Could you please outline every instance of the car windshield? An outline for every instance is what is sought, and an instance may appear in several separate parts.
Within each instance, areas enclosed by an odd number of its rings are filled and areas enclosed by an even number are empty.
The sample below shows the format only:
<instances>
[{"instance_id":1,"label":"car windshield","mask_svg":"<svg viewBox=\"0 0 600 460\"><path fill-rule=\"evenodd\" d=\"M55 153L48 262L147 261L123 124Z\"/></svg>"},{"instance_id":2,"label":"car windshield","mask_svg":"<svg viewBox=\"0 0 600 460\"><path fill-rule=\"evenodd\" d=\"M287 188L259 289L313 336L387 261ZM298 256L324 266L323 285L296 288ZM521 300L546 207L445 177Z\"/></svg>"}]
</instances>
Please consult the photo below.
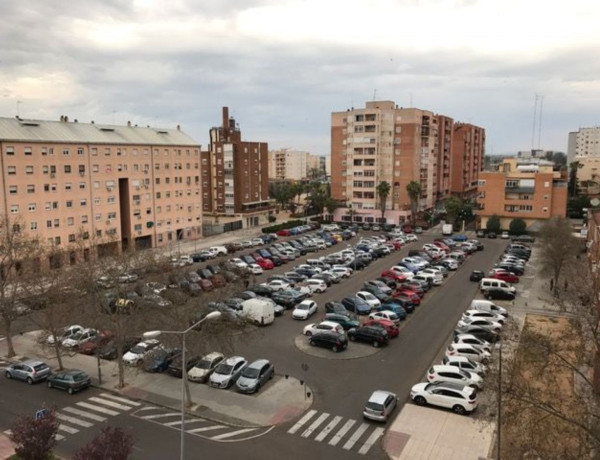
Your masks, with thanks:
<instances>
[{"instance_id":1,"label":"car windshield","mask_svg":"<svg viewBox=\"0 0 600 460\"><path fill-rule=\"evenodd\" d=\"M215 370L215 373L220 374L227 375L231 374L232 370L233 370L233 366L228 364L222 363L223 364L219 364Z\"/></svg>"},{"instance_id":2,"label":"car windshield","mask_svg":"<svg viewBox=\"0 0 600 460\"><path fill-rule=\"evenodd\" d=\"M36 372L47 369L48 367L47 365L43 364L39 364L33 367Z\"/></svg>"},{"instance_id":3,"label":"car windshield","mask_svg":"<svg viewBox=\"0 0 600 460\"><path fill-rule=\"evenodd\" d=\"M81 339L83 335L83 333L81 332L77 332L79 333L74 334L71 338L76 341Z\"/></svg>"},{"instance_id":4,"label":"car windshield","mask_svg":"<svg viewBox=\"0 0 600 460\"><path fill-rule=\"evenodd\" d=\"M299 304L297 307L297 309L302 310L308 310L309 308L310 307L306 304Z\"/></svg>"},{"instance_id":5,"label":"car windshield","mask_svg":"<svg viewBox=\"0 0 600 460\"><path fill-rule=\"evenodd\" d=\"M211 363L213 363L209 360L202 359L199 363L197 363L195 367L202 369L210 369L211 367Z\"/></svg>"},{"instance_id":6,"label":"car windshield","mask_svg":"<svg viewBox=\"0 0 600 460\"><path fill-rule=\"evenodd\" d=\"M376 411L383 411L383 405L380 404L375 402L369 401L368 401L366 405L366 408L369 409Z\"/></svg>"},{"instance_id":7,"label":"car windshield","mask_svg":"<svg viewBox=\"0 0 600 460\"><path fill-rule=\"evenodd\" d=\"M87 375L81 372L72 375L72 379L75 381L82 381L86 379L87 377Z\"/></svg>"},{"instance_id":8,"label":"car windshield","mask_svg":"<svg viewBox=\"0 0 600 460\"><path fill-rule=\"evenodd\" d=\"M251 367L247 368L243 371L242 376L248 378L254 378L258 377L260 371L258 368L254 368Z\"/></svg>"},{"instance_id":9,"label":"car windshield","mask_svg":"<svg viewBox=\"0 0 600 460\"><path fill-rule=\"evenodd\" d=\"M130 352L136 354L141 354L145 352L146 351L146 347L138 344L131 349Z\"/></svg>"}]
</instances>

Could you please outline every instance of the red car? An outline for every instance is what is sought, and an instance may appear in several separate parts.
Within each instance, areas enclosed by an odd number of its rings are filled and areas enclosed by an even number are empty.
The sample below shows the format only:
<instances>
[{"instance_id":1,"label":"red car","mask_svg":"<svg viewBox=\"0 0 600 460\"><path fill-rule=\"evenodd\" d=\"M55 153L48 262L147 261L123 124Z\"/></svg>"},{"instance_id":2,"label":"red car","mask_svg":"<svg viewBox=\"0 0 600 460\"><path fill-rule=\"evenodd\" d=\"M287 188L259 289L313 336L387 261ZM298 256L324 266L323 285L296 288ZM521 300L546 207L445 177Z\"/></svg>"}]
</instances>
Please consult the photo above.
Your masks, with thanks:
<instances>
[{"instance_id":1,"label":"red car","mask_svg":"<svg viewBox=\"0 0 600 460\"><path fill-rule=\"evenodd\" d=\"M270 270L274 268L274 265L272 261L268 259L265 259L261 257L255 257L256 263L264 270Z\"/></svg>"},{"instance_id":2,"label":"red car","mask_svg":"<svg viewBox=\"0 0 600 460\"><path fill-rule=\"evenodd\" d=\"M420 296L415 292L411 290L407 289L403 290L399 289L395 291L394 291L392 295L393 297L409 301L410 302L414 305L420 305Z\"/></svg>"},{"instance_id":3,"label":"red car","mask_svg":"<svg viewBox=\"0 0 600 460\"><path fill-rule=\"evenodd\" d=\"M78 350L79 352L87 355L91 355L95 354L98 349L101 348L114 338L115 334L109 330L103 330L91 340L90 340L79 345Z\"/></svg>"},{"instance_id":4,"label":"red car","mask_svg":"<svg viewBox=\"0 0 600 460\"><path fill-rule=\"evenodd\" d=\"M402 248L402 244L398 241L394 240L390 240L389 243L393 245L395 250L398 250Z\"/></svg>"},{"instance_id":5,"label":"red car","mask_svg":"<svg viewBox=\"0 0 600 460\"><path fill-rule=\"evenodd\" d=\"M397 292L407 292L410 294L416 294L420 297L418 298L423 298L425 294L424 290L420 288L417 284L413 284L409 282L407 282L402 285L398 285Z\"/></svg>"},{"instance_id":6,"label":"red car","mask_svg":"<svg viewBox=\"0 0 600 460\"><path fill-rule=\"evenodd\" d=\"M283 229L276 232L276 235L281 236L289 236L290 234L290 230L288 229Z\"/></svg>"},{"instance_id":7,"label":"red car","mask_svg":"<svg viewBox=\"0 0 600 460\"><path fill-rule=\"evenodd\" d=\"M450 251L450 249L447 245L440 241L434 241L433 244L443 250L444 252L449 253Z\"/></svg>"},{"instance_id":8,"label":"red car","mask_svg":"<svg viewBox=\"0 0 600 460\"><path fill-rule=\"evenodd\" d=\"M508 283L514 284L519 283L519 277L511 272L499 272L492 275L492 278L498 279L504 281Z\"/></svg>"},{"instance_id":9,"label":"red car","mask_svg":"<svg viewBox=\"0 0 600 460\"><path fill-rule=\"evenodd\" d=\"M391 270L386 270L381 273L381 276L387 278L392 279L398 282L402 282L406 281L406 276L397 272L395 272Z\"/></svg>"},{"instance_id":10,"label":"red car","mask_svg":"<svg viewBox=\"0 0 600 460\"><path fill-rule=\"evenodd\" d=\"M387 331L388 335L391 338L399 336L399 329L392 321L384 319L370 319L365 322L362 326L372 326L379 327Z\"/></svg>"}]
</instances>

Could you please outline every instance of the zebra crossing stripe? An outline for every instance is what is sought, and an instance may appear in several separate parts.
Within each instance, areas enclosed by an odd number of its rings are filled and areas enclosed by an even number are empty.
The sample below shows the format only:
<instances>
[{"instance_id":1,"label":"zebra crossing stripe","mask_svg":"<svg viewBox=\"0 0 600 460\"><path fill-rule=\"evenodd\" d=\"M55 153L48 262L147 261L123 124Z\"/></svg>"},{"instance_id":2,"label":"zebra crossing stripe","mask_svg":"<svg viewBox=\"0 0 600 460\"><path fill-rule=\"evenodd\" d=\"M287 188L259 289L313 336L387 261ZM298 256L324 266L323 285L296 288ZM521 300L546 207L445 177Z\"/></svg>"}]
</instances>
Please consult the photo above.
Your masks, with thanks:
<instances>
[{"instance_id":1,"label":"zebra crossing stripe","mask_svg":"<svg viewBox=\"0 0 600 460\"><path fill-rule=\"evenodd\" d=\"M303 417L289 430L288 429L288 433L293 434L297 432L310 418L318 412L315 410L311 410Z\"/></svg>"},{"instance_id":2,"label":"zebra crossing stripe","mask_svg":"<svg viewBox=\"0 0 600 460\"><path fill-rule=\"evenodd\" d=\"M219 429L227 427L223 425L214 425L212 426L211 426L199 428L188 430L186 430L187 433L191 433L191 434L208 431L216 430Z\"/></svg>"},{"instance_id":3,"label":"zebra crossing stripe","mask_svg":"<svg viewBox=\"0 0 600 460\"><path fill-rule=\"evenodd\" d=\"M301 435L301 437L306 438L310 437L314 430L318 428L329 416L331 414L327 413L322 413Z\"/></svg>"},{"instance_id":4,"label":"zebra crossing stripe","mask_svg":"<svg viewBox=\"0 0 600 460\"><path fill-rule=\"evenodd\" d=\"M168 413L155 414L151 415L143 416L140 418L147 420L152 420L165 417L171 417L175 416L179 417L182 415L179 413L175 413L172 412Z\"/></svg>"},{"instance_id":5,"label":"zebra crossing stripe","mask_svg":"<svg viewBox=\"0 0 600 460\"><path fill-rule=\"evenodd\" d=\"M356 422L355 420L349 419L344 425L335 435L329 442L328 444L332 446L336 446L343 437L352 427Z\"/></svg>"},{"instance_id":6,"label":"zebra crossing stripe","mask_svg":"<svg viewBox=\"0 0 600 460\"><path fill-rule=\"evenodd\" d=\"M205 420L197 418L193 418L191 419L186 419L185 422L186 425L191 423L200 422L204 422ZM179 425L181 424L181 420L179 420L175 421L166 423L163 423L163 425L168 426L174 426Z\"/></svg>"},{"instance_id":7,"label":"zebra crossing stripe","mask_svg":"<svg viewBox=\"0 0 600 460\"><path fill-rule=\"evenodd\" d=\"M358 440L362 435L369 427L369 424L365 423L363 423L353 434L349 440L344 444L343 448L347 450L351 449Z\"/></svg>"},{"instance_id":8,"label":"zebra crossing stripe","mask_svg":"<svg viewBox=\"0 0 600 460\"><path fill-rule=\"evenodd\" d=\"M60 424L59 423L58 430L67 432L67 433L71 434L75 434L79 432L79 430L78 429L67 426L67 425Z\"/></svg>"},{"instance_id":9,"label":"zebra crossing stripe","mask_svg":"<svg viewBox=\"0 0 600 460\"><path fill-rule=\"evenodd\" d=\"M77 402L76 405L81 407L109 415L115 416L120 414L119 413L119 412L94 405L84 402Z\"/></svg>"},{"instance_id":10,"label":"zebra crossing stripe","mask_svg":"<svg viewBox=\"0 0 600 460\"><path fill-rule=\"evenodd\" d=\"M258 429L259 428L246 428L248 429L243 429L232 432L226 433L219 435L211 437L212 440L219 440L224 439L235 436L239 434L241 434L254 431Z\"/></svg>"},{"instance_id":11,"label":"zebra crossing stripe","mask_svg":"<svg viewBox=\"0 0 600 460\"><path fill-rule=\"evenodd\" d=\"M100 396L119 402L137 407L142 405L142 403L124 398L113 395L109 393L100 393Z\"/></svg>"},{"instance_id":12,"label":"zebra crossing stripe","mask_svg":"<svg viewBox=\"0 0 600 460\"><path fill-rule=\"evenodd\" d=\"M331 422L316 436L315 440L319 442L323 441L337 425L342 419L342 417L340 416L335 416Z\"/></svg>"},{"instance_id":13,"label":"zebra crossing stripe","mask_svg":"<svg viewBox=\"0 0 600 460\"><path fill-rule=\"evenodd\" d=\"M3 431L3 435L4 434L7 436L11 436L12 434L12 430L8 429L8 430Z\"/></svg>"},{"instance_id":14,"label":"zebra crossing stripe","mask_svg":"<svg viewBox=\"0 0 600 460\"><path fill-rule=\"evenodd\" d=\"M67 412L83 417L100 422L102 422L106 421L106 418L101 416L97 415L84 411L79 410L79 409L69 407L65 407L60 410Z\"/></svg>"},{"instance_id":15,"label":"zebra crossing stripe","mask_svg":"<svg viewBox=\"0 0 600 460\"><path fill-rule=\"evenodd\" d=\"M117 403L113 401L107 400L102 398L94 397L90 397L89 400L106 406L111 407L122 410L127 411L131 409L131 406L127 406L122 404Z\"/></svg>"},{"instance_id":16,"label":"zebra crossing stripe","mask_svg":"<svg viewBox=\"0 0 600 460\"><path fill-rule=\"evenodd\" d=\"M138 412L150 410L156 409L156 407L154 406L147 406L140 408L136 411Z\"/></svg>"},{"instance_id":17,"label":"zebra crossing stripe","mask_svg":"<svg viewBox=\"0 0 600 460\"><path fill-rule=\"evenodd\" d=\"M61 441L65 439L66 438L62 435L57 433L55 436L55 438L57 441Z\"/></svg>"},{"instance_id":18,"label":"zebra crossing stripe","mask_svg":"<svg viewBox=\"0 0 600 460\"><path fill-rule=\"evenodd\" d=\"M57 412L55 415L57 419L76 425L86 428L93 426L93 423L88 422L83 420L80 420L74 417L67 416Z\"/></svg>"},{"instance_id":19,"label":"zebra crossing stripe","mask_svg":"<svg viewBox=\"0 0 600 460\"><path fill-rule=\"evenodd\" d=\"M384 432L384 428L376 428L363 445L360 449L358 453L363 455L367 454L367 453L374 443L382 436Z\"/></svg>"}]
</instances>

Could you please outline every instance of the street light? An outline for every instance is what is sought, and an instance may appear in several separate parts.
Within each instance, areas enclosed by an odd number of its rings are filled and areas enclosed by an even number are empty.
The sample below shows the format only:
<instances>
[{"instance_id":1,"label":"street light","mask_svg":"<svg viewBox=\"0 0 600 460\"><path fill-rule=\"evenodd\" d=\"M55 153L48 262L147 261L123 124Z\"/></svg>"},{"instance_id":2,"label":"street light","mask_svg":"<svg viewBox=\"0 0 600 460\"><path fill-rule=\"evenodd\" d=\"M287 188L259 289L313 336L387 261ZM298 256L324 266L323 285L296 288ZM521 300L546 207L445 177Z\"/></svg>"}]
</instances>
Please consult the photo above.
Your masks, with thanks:
<instances>
[{"instance_id":1,"label":"street light","mask_svg":"<svg viewBox=\"0 0 600 460\"><path fill-rule=\"evenodd\" d=\"M142 337L145 339L152 339L164 334L176 334L182 336L182 375L181 398L181 424L180 447L180 459L184 460L185 456L185 418L186 384L187 380L186 371L186 337L187 333L194 329L206 320L217 318L221 316L221 312L217 311L214 311L209 313L203 318L192 325L185 330L181 331L169 331L157 330L145 332Z\"/></svg>"}]
</instances>

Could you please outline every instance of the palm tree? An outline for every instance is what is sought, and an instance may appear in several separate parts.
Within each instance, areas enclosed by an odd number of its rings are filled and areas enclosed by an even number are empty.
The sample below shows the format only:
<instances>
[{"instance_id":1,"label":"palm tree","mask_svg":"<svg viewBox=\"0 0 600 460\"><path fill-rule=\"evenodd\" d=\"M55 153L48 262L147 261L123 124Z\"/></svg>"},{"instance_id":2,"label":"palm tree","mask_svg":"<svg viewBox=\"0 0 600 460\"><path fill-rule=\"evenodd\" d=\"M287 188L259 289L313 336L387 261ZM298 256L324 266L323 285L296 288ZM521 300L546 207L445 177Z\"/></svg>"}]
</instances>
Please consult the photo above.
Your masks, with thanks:
<instances>
[{"instance_id":1,"label":"palm tree","mask_svg":"<svg viewBox=\"0 0 600 460\"><path fill-rule=\"evenodd\" d=\"M386 181L382 181L377 187L377 192L379 196L381 209L381 220L383 223L386 207L386 203L391 189L390 184Z\"/></svg>"},{"instance_id":2,"label":"palm tree","mask_svg":"<svg viewBox=\"0 0 600 460\"><path fill-rule=\"evenodd\" d=\"M421 187L419 182L415 181L412 181L407 184L406 189L408 193L409 197L411 201L411 217L412 225L415 225L418 202L421 192Z\"/></svg>"}]
</instances>

